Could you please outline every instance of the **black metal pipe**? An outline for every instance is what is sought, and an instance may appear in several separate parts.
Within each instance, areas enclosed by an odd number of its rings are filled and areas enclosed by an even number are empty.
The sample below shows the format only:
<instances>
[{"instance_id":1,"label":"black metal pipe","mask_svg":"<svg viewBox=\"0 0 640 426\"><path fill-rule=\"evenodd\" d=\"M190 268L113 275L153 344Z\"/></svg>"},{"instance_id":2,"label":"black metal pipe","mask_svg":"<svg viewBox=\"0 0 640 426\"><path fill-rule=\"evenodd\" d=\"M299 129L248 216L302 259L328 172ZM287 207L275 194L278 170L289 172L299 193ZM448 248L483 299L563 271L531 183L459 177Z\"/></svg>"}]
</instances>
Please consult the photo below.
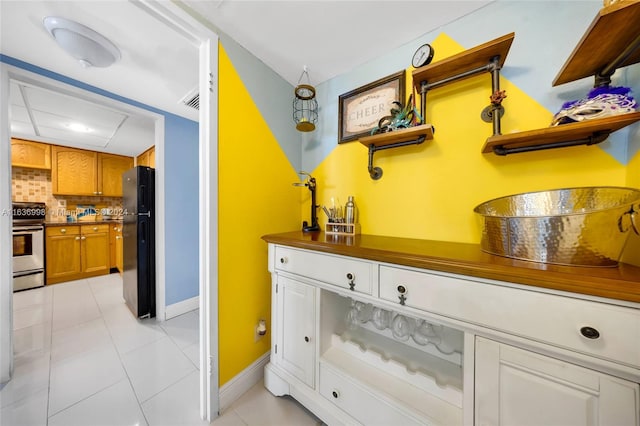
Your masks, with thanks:
<instances>
[{"instance_id":1,"label":"black metal pipe","mask_svg":"<svg viewBox=\"0 0 640 426\"><path fill-rule=\"evenodd\" d=\"M494 66L491 62L489 64L461 73L433 83L425 83L426 90L430 90L439 86L447 84L453 81L459 80L484 72L491 71Z\"/></svg>"},{"instance_id":2,"label":"black metal pipe","mask_svg":"<svg viewBox=\"0 0 640 426\"><path fill-rule=\"evenodd\" d=\"M600 143L607 139L610 133L606 132L607 133L597 133L586 138L573 140L569 141L548 143L534 146L530 146L513 148L506 148L502 146L497 146L493 147L494 154L505 156L509 154L529 152L542 150L555 148L568 147L583 145L592 145Z\"/></svg>"},{"instance_id":3,"label":"black metal pipe","mask_svg":"<svg viewBox=\"0 0 640 426\"><path fill-rule=\"evenodd\" d=\"M492 94L497 93L500 89L500 75L499 56L492 58L490 65L491 65ZM493 135L501 135L501 116L500 112L495 108L492 115Z\"/></svg>"}]
</instances>

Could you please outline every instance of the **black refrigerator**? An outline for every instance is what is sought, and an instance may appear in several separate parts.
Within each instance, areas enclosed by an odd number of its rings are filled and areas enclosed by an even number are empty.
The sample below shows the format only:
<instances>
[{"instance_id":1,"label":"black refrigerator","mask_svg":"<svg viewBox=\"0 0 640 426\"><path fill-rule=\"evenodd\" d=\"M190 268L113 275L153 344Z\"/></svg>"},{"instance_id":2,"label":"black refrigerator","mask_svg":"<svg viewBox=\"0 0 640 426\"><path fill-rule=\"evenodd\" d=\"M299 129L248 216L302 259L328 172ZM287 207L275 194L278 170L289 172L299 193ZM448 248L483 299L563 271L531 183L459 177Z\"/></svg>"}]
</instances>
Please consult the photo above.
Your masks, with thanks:
<instances>
[{"instance_id":1,"label":"black refrigerator","mask_svg":"<svg viewBox=\"0 0 640 426\"><path fill-rule=\"evenodd\" d=\"M124 268L123 279L123 296L127 305L135 317L139 318L150 317L155 317L155 216L155 172L153 168L138 166L123 173L123 264Z\"/></svg>"}]
</instances>

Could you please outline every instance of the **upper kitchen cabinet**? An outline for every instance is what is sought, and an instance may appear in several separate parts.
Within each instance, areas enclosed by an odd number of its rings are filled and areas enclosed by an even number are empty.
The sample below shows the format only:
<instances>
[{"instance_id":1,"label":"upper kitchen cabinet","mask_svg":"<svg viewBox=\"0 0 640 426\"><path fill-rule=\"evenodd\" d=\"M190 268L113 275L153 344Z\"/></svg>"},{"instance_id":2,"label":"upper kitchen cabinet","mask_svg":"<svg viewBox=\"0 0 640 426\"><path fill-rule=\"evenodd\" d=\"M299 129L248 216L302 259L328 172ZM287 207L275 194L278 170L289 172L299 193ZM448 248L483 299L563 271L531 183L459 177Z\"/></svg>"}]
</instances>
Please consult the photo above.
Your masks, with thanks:
<instances>
[{"instance_id":1,"label":"upper kitchen cabinet","mask_svg":"<svg viewBox=\"0 0 640 426\"><path fill-rule=\"evenodd\" d=\"M20 139L12 138L11 141L11 146L12 166L39 169L51 169L51 147L47 144Z\"/></svg>"},{"instance_id":2,"label":"upper kitchen cabinet","mask_svg":"<svg viewBox=\"0 0 640 426\"><path fill-rule=\"evenodd\" d=\"M123 195L122 184L122 174L133 167L133 158L129 157L111 154L98 153L98 169L97 178L99 195L108 196L116 196L120 197Z\"/></svg>"},{"instance_id":3,"label":"upper kitchen cabinet","mask_svg":"<svg viewBox=\"0 0 640 426\"><path fill-rule=\"evenodd\" d=\"M133 158L59 146L52 146L52 192L55 194L93 196L97 195L104 196L122 196L122 187L121 174L133 166Z\"/></svg>"},{"instance_id":4,"label":"upper kitchen cabinet","mask_svg":"<svg viewBox=\"0 0 640 426\"><path fill-rule=\"evenodd\" d=\"M155 146L151 147L138 156L136 158L136 165L143 166L152 167L150 168L155 168Z\"/></svg>"}]
</instances>

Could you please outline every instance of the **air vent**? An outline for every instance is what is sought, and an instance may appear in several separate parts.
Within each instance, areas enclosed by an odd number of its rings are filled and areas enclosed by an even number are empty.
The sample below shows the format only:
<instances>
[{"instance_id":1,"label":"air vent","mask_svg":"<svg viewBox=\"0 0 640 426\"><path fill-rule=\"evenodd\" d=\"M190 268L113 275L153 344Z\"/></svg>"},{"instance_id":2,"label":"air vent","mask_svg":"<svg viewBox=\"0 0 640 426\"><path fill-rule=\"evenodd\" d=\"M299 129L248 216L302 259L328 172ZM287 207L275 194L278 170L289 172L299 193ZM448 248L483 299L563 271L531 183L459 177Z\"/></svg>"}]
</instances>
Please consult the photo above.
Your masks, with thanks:
<instances>
[{"instance_id":1,"label":"air vent","mask_svg":"<svg viewBox=\"0 0 640 426\"><path fill-rule=\"evenodd\" d=\"M197 88L188 93L180 102L187 106L194 109L199 110L199 93Z\"/></svg>"}]
</instances>

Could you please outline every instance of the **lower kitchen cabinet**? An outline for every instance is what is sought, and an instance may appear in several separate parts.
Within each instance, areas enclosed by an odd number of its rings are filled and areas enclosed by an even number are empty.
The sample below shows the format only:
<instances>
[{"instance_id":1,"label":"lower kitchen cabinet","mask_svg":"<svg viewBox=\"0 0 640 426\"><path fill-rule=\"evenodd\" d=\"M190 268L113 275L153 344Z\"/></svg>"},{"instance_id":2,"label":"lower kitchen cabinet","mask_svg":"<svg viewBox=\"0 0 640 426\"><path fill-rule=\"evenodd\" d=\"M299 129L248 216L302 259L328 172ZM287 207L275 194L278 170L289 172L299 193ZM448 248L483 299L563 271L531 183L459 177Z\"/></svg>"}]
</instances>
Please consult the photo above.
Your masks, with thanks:
<instances>
[{"instance_id":1,"label":"lower kitchen cabinet","mask_svg":"<svg viewBox=\"0 0 640 426\"><path fill-rule=\"evenodd\" d=\"M476 423L480 425L604 425L633 425L638 424L640 385L556 359L483 338L476 337L475 389Z\"/></svg>"},{"instance_id":2,"label":"lower kitchen cabinet","mask_svg":"<svg viewBox=\"0 0 640 426\"><path fill-rule=\"evenodd\" d=\"M109 233L110 251L110 269L116 268L122 275L123 271L123 247L122 224L118 224L110 225Z\"/></svg>"},{"instance_id":3,"label":"lower kitchen cabinet","mask_svg":"<svg viewBox=\"0 0 640 426\"><path fill-rule=\"evenodd\" d=\"M327 424L402 425L623 425L640 426L640 310L633 306L544 291L508 283L387 263L368 256L360 258L311 250L306 240L305 249L269 242L269 270L272 275L272 348L270 361L265 370L264 384L273 395L291 395Z\"/></svg>"},{"instance_id":4,"label":"lower kitchen cabinet","mask_svg":"<svg viewBox=\"0 0 640 426\"><path fill-rule=\"evenodd\" d=\"M46 258L46 283L51 284L99 275L108 274L110 269L109 224L88 224L82 225L48 226L46 232L45 254Z\"/></svg>"}]
</instances>

